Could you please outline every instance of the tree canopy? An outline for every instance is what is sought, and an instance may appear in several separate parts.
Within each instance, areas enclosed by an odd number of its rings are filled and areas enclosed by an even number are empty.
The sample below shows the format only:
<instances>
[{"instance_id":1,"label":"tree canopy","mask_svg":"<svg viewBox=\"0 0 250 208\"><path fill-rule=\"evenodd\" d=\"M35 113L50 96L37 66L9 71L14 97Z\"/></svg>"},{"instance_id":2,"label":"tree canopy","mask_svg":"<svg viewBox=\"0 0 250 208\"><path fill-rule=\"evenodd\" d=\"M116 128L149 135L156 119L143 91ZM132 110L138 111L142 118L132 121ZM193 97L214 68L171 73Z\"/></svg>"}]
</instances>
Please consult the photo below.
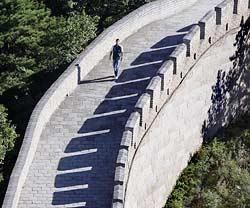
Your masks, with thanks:
<instances>
[{"instance_id":1,"label":"tree canopy","mask_svg":"<svg viewBox=\"0 0 250 208\"><path fill-rule=\"evenodd\" d=\"M148 2L152 1L154 0L57 0L53 1L47 0L42 1L52 10L52 14L57 16L64 15L70 16L71 15L78 14L84 11L89 15L93 17L94 15L99 17L98 27L98 31L101 31L111 24L119 19L129 12Z\"/></svg>"},{"instance_id":2,"label":"tree canopy","mask_svg":"<svg viewBox=\"0 0 250 208\"><path fill-rule=\"evenodd\" d=\"M95 37L96 24L97 18L93 18L87 15L83 12L79 15L67 18L61 17L53 17L44 4L27 0L3 0L0 4L0 70L0 93L1 93L10 87L21 84L26 82L25 79L35 73L44 70L54 70L62 66L71 62L88 42Z\"/></svg>"},{"instance_id":3,"label":"tree canopy","mask_svg":"<svg viewBox=\"0 0 250 208\"><path fill-rule=\"evenodd\" d=\"M3 170L4 160L6 153L12 150L14 146L15 140L17 137L17 135L15 131L15 127L14 126L10 124L10 122L7 118L7 114L6 110L3 105L0 105L0 170ZM3 177L0 171L0 183Z\"/></svg>"},{"instance_id":4,"label":"tree canopy","mask_svg":"<svg viewBox=\"0 0 250 208\"><path fill-rule=\"evenodd\" d=\"M184 207L203 208L224 208L247 207L250 203L250 169L249 165L250 159L250 117L248 116L232 124L224 130L218 136L210 142L204 145L184 171L177 182L176 186L168 200L165 207L168 208L180 208Z\"/></svg>"}]
</instances>

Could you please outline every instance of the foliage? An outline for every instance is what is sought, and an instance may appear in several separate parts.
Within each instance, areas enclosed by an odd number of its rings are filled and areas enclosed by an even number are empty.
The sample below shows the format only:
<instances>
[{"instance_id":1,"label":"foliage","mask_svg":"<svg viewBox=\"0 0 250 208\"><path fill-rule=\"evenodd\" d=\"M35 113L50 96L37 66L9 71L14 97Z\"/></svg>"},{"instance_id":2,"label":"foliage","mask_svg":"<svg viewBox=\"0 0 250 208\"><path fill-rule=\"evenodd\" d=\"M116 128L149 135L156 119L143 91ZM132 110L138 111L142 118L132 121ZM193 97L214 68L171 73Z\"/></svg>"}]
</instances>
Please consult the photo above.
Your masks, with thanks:
<instances>
[{"instance_id":1,"label":"foliage","mask_svg":"<svg viewBox=\"0 0 250 208\"><path fill-rule=\"evenodd\" d=\"M250 204L250 133L250 117L246 117L228 127L227 129L223 130L219 137L204 145L184 171L178 181L174 190L168 200L165 207L168 208L194 207L205 208L226 208L245 207Z\"/></svg>"},{"instance_id":2,"label":"foliage","mask_svg":"<svg viewBox=\"0 0 250 208\"><path fill-rule=\"evenodd\" d=\"M231 57L231 61L234 61L234 65L235 67L240 66L240 67L242 66L249 65L249 56L250 36L250 16L246 21L244 24L242 21L241 26L241 28L237 35L236 36L236 41L234 45L237 49L234 55L234 56Z\"/></svg>"},{"instance_id":3,"label":"foliage","mask_svg":"<svg viewBox=\"0 0 250 208\"><path fill-rule=\"evenodd\" d=\"M3 105L0 105L0 170L2 169L4 164L4 160L6 153L12 150L14 146L15 140L17 136L16 132L15 131L15 127L12 125L10 123L7 118L7 115L6 110ZM1 182L3 178L1 177L3 177L0 173L0 182Z\"/></svg>"},{"instance_id":4,"label":"foliage","mask_svg":"<svg viewBox=\"0 0 250 208\"><path fill-rule=\"evenodd\" d=\"M99 18L98 31L101 31L131 11L148 2L153 0L101 0L103 1L97 0L68 0L70 1L62 0L51 1L49 0L43 0L46 5L52 10L52 14L57 15L55 16L65 15L69 16L73 14L77 14L85 11L89 15L94 16L98 16Z\"/></svg>"},{"instance_id":5,"label":"foliage","mask_svg":"<svg viewBox=\"0 0 250 208\"><path fill-rule=\"evenodd\" d=\"M58 18L50 16L50 11L42 4L27 0L3 0L0 4L0 60L0 84L0 93L1 93L10 87L26 83L26 78L42 70L54 70L71 62L87 43L90 40L95 37L95 26L96 18L92 18L84 14L69 18L58 17Z\"/></svg>"}]
</instances>

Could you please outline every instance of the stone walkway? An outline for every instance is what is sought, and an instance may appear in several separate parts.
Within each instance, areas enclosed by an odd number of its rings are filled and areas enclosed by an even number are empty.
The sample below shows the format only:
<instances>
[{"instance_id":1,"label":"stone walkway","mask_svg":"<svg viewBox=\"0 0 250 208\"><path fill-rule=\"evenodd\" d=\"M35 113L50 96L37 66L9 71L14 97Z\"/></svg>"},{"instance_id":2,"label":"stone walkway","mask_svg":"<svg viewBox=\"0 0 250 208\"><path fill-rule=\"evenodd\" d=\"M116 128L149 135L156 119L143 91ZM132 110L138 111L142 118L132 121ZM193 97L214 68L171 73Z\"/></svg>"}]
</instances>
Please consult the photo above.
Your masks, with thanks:
<instances>
[{"instance_id":1,"label":"stone walkway","mask_svg":"<svg viewBox=\"0 0 250 208\"><path fill-rule=\"evenodd\" d=\"M195 23L208 11L222 0L199 0L196 4L180 13L166 19L158 21L144 27L121 43L124 47L125 55L119 78L115 83L113 79L112 67L107 55L84 79L74 92L64 101L53 115L43 131L37 150L20 197L18 208L36 208L65 207L78 208L82 207L95 208L111 208L115 164L122 133L126 122L136 102L163 62L174 49L191 26Z\"/></svg>"}]
</instances>

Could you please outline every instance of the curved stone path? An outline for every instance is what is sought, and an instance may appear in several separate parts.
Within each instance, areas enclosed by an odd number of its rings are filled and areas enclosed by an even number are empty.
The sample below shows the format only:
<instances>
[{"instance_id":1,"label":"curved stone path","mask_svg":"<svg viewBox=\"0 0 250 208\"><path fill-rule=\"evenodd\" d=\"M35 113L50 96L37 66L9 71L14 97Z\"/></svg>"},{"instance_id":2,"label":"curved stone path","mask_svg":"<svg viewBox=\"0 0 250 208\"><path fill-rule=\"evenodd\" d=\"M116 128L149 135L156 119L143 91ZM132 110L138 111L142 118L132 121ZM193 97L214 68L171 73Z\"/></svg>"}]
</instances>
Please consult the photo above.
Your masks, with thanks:
<instances>
[{"instance_id":1,"label":"curved stone path","mask_svg":"<svg viewBox=\"0 0 250 208\"><path fill-rule=\"evenodd\" d=\"M222 0L199 0L196 4L180 13L163 20L155 22L144 27L121 43L124 47L125 55L119 78L115 83L110 61L107 54L104 58L84 79L74 92L68 97L64 101L52 116L50 121L43 131L37 150L21 193L18 208L36 208L65 207L78 208L82 207L95 208L111 208L115 164L122 133L126 121L139 97L144 91L150 80L177 45L181 42L183 37L191 26L195 23L208 11L218 4Z\"/></svg>"}]
</instances>

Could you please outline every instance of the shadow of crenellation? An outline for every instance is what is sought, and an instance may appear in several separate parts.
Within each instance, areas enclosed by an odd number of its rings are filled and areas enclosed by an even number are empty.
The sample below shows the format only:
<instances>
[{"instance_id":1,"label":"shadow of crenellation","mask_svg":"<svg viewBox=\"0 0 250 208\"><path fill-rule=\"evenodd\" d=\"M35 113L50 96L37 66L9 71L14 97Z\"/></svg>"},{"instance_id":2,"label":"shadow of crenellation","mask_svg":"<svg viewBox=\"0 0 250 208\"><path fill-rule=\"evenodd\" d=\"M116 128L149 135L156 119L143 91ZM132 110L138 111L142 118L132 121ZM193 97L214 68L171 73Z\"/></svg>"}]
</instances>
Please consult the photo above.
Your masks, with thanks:
<instances>
[{"instance_id":1,"label":"shadow of crenellation","mask_svg":"<svg viewBox=\"0 0 250 208\"><path fill-rule=\"evenodd\" d=\"M245 23L241 23L241 28L236 37L234 45L236 46L236 51L234 55L230 59L233 63L233 67L227 72L220 70L218 71L216 84L212 88L212 94L211 98L212 104L208 111L208 119L204 121L202 132L205 142L209 140L221 127L226 126L230 122L237 118L243 114L248 113L249 109L250 97L250 29L250 18L248 18Z\"/></svg>"}]
</instances>

